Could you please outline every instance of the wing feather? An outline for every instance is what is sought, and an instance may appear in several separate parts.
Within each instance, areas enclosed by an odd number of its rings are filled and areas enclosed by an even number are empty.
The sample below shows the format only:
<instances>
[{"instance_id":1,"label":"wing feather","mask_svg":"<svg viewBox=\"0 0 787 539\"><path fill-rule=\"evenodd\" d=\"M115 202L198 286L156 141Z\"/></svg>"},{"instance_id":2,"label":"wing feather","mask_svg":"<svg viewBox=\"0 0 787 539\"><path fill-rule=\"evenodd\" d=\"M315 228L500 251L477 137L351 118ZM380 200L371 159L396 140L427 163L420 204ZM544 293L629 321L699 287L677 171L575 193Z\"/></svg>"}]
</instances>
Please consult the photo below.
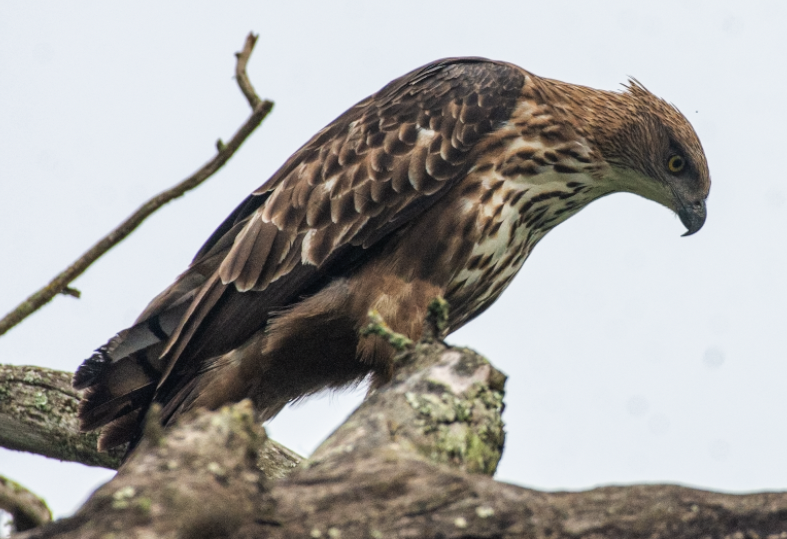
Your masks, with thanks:
<instances>
[{"instance_id":1,"label":"wing feather","mask_svg":"<svg viewBox=\"0 0 787 539\"><path fill-rule=\"evenodd\" d=\"M277 311L296 301L315 286L358 265L368 250L435 204L472 166L474 145L485 135L510 118L525 81L525 73L514 65L477 58L458 58L438 61L408 73L342 114L294 154L265 184L251 194L208 239L186 272L148 307L139 322L177 306L185 314L171 333L161 358L163 369L155 400L162 402L178 401L177 393L207 367L203 362L237 347L267 324L271 312ZM116 410L122 401L114 401L106 407Z\"/></svg>"}]
</instances>

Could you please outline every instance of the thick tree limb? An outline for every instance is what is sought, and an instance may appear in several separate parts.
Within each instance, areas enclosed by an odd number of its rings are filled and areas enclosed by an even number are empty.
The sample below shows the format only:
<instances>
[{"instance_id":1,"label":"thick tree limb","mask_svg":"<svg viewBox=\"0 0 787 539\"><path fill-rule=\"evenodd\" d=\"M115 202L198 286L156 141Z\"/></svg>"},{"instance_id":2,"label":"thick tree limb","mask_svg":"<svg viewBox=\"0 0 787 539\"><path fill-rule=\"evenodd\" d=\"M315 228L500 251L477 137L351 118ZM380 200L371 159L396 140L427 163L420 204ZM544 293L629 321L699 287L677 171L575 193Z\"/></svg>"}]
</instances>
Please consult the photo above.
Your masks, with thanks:
<instances>
[{"instance_id":1,"label":"thick tree limb","mask_svg":"<svg viewBox=\"0 0 787 539\"><path fill-rule=\"evenodd\" d=\"M391 386L372 394L315 452L310 459L311 464L331 462L334 458L369 451L375 454L390 448L390 455L419 456L429 462L445 463L472 473L493 474L502 453L504 438L502 417L504 376L479 355L469 350L448 348L441 342L421 342L409 351L399 356L400 370Z\"/></svg>"},{"instance_id":2,"label":"thick tree limb","mask_svg":"<svg viewBox=\"0 0 787 539\"><path fill-rule=\"evenodd\" d=\"M463 473L417 460L388 459L385 455L371 456L359 461L349 457L333 462L331 467L317 467L297 473L271 488L271 496L277 502L276 524L251 522L234 537L328 537L499 538L610 538L680 539L685 538L769 538L787 537L787 493L757 494L742 496L719 494L668 485L609 487L574 493L544 493L496 482L485 476Z\"/></svg>"},{"instance_id":3,"label":"thick tree limb","mask_svg":"<svg viewBox=\"0 0 787 539\"><path fill-rule=\"evenodd\" d=\"M254 424L252 409L247 401L231 408L212 413L191 414L186 418L187 425L178 425L162 437L157 414L149 414L144 440L114 479L99 489L73 517L32 533L34 537L132 537L141 531L152 537L224 537L228 531L256 518L264 518L269 498L266 492L264 475L256 466L257 450L264 441L264 432Z\"/></svg>"},{"instance_id":4,"label":"thick tree limb","mask_svg":"<svg viewBox=\"0 0 787 539\"><path fill-rule=\"evenodd\" d=\"M42 525L52 520L51 512L43 500L12 480L0 476L0 508L13 516L13 523L16 531L25 531Z\"/></svg>"},{"instance_id":5,"label":"thick tree limb","mask_svg":"<svg viewBox=\"0 0 787 539\"><path fill-rule=\"evenodd\" d=\"M318 450L311 461L283 479L271 482L256 465L256 450L269 442L254 423L248 402L217 411L188 414L166 433L151 427L137 451L114 479L99 489L75 516L18 536L23 538L176 537L367 538L391 537L436 538L683 538L714 537L773 539L787 537L787 493L727 495L665 485L602 488L579 493L544 493L498 483L482 473L491 471L500 442L498 427L502 376L476 354L433 342L416 345L399 358L402 370L392 384L376 391Z\"/></svg>"},{"instance_id":6,"label":"thick tree limb","mask_svg":"<svg viewBox=\"0 0 787 539\"><path fill-rule=\"evenodd\" d=\"M67 286L79 276L97 259L125 238L149 216L164 205L199 185L221 168L239 148L256 127L262 122L272 108L273 102L266 100L261 100L256 94L245 72L245 68L257 38L252 34L248 35L243 49L237 56L236 78L243 93L252 108L252 114L225 145L220 139L217 145L218 153L207 163L192 175L170 189L159 194L148 201L116 228L98 242L44 287L30 296L0 321L0 336L6 332L59 294L64 292L78 297L76 290Z\"/></svg>"},{"instance_id":7,"label":"thick tree limb","mask_svg":"<svg viewBox=\"0 0 787 539\"><path fill-rule=\"evenodd\" d=\"M78 462L86 465L117 469L125 451L124 447L115 448L109 452L96 451L97 432L85 433L79 432L79 424L76 414L81 392L71 388L72 373L29 366L0 365L0 446L10 449L34 453L61 460ZM270 473L269 477L276 478L287 475L303 458L272 439L258 457L261 466Z\"/></svg>"},{"instance_id":8,"label":"thick tree limb","mask_svg":"<svg viewBox=\"0 0 787 539\"><path fill-rule=\"evenodd\" d=\"M107 453L96 452L97 433L81 433L76 415L81 393L71 387L72 373L29 366L0 365L0 446L15 450L32 452L56 459L79 462L88 465L116 469L124 452L121 447Z\"/></svg>"}]
</instances>

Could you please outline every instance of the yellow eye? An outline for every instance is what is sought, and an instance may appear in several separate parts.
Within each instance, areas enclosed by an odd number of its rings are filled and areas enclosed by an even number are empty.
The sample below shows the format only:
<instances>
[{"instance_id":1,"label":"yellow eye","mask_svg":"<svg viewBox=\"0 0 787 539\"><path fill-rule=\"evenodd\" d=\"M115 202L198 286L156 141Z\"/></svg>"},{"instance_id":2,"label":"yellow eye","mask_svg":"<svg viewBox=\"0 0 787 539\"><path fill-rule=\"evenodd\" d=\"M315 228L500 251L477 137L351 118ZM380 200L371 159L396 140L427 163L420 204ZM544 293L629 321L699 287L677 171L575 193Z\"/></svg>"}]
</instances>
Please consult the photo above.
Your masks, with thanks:
<instances>
[{"instance_id":1,"label":"yellow eye","mask_svg":"<svg viewBox=\"0 0 787 539\"><path fill-rule=\"evenodd\" d=\"M668 168L671 173L678 173L682 171L685 167L686 162L684 158L679 155L674 155L670 157L667 164Z\"/></svg>"}]
</instances>

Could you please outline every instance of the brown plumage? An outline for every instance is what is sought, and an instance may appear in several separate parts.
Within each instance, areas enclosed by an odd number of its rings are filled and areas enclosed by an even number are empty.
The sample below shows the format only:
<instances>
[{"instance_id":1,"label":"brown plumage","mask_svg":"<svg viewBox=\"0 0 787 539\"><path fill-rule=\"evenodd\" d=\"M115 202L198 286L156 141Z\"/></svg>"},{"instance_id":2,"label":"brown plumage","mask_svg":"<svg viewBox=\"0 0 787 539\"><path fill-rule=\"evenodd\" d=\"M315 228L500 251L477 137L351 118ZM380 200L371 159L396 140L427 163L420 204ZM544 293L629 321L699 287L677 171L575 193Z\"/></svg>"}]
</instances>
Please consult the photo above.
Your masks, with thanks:
<instances>
[{"instance_id":1,"label":"brown plumage","mask_svg":"<svg viewBox=\"0 0 787 539\"><path fill-rule=\"evenodd\" d=\"M486 309L503 292L534 246L548 231L595 199L618 190L637 193L673 209L692 234L703 225L710 181L703 149L688 121L673 107L652 95L635 80L621 93L602 91L537 77L514 65L477 58L439 60L401 77L347 111L312 138L227 218L200 250L189 268L147 307L132 327L119 333L78 368L73 385L87 389L79 414L83 430L103 427L101 449L137 439L142 416L153 401L162 404L164 424L196 405L211 408L249 396L263 420L274 415L288 402L319 390L353 383L372 373L373 384L382 384L392 375L392 349L378 337L358 337L371 309L376 309L394 330L418 340L427 304L436 296L444 296L450 305L449 330L454 331Z\"/></svg>"}]
</instances>

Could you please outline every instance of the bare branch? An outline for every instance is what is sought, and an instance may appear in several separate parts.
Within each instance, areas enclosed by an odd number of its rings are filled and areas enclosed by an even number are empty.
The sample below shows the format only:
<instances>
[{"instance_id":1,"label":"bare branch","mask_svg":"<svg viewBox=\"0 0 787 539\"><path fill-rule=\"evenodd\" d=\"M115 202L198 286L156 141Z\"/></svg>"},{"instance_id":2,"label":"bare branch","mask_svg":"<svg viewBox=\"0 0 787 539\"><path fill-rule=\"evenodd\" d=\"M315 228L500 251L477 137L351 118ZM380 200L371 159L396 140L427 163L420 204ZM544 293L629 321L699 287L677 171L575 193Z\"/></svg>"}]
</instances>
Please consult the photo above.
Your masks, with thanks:
<instances>
[{"instance_id":1,"label":"bare branch","mask_svg":"<svg viewBox=\"0 0 787 539\"><path fill-rule=\"evenodd\" d=\"M62 290L60 292L61 294L73 297L79 299L81 296L81 291L75 288L68 286L67 286Z\"/></svg>"},{"instance_id":2,"label":"bare branch","mask_svg":"<svg viewBox=\"0 0 787 539\"><path fill-rule=\"evenodd\" d=\"M237 59L236 68L236 79L240 88L250 105L254 110L263 105L260 99L257 95L246 73L246 66L258 38L252 32L247 37L242 51L236 54Z\"/></svg>"},{"instance_id":3,"label":"bare branch","mask_svg":"<svg viewBox=\"0 0 787 539\"><path fill-rule=\"evenodd\" d=\"M273 102L257 97L245 72L245 68L257 37L251 34L247 37L243 51L237 54L237 79L242 91L253 108L251 115L226 144L222 142L217 155L191 176L172 188L157 195L141 206L138 210L85 253L75 262L44 287L30 296L0 321L0 336L6 332L66 289L69 284L86 270L92 263L125 238L149 216L164 205L199 185L211 176L225 164L272 109Z\"/></svg>"},{"instance_id":4,"label":"bare branch","mask_svg":"<svg viewBox=\"0 0 787 539\"><path fill-rule=\"evenodd\" d=\"M42 525L52 520L51 512L45 502L40 498L17 483L0 475L0 509L12 514L15 531L25 531Z\"/></svg>"}]
</instances>

